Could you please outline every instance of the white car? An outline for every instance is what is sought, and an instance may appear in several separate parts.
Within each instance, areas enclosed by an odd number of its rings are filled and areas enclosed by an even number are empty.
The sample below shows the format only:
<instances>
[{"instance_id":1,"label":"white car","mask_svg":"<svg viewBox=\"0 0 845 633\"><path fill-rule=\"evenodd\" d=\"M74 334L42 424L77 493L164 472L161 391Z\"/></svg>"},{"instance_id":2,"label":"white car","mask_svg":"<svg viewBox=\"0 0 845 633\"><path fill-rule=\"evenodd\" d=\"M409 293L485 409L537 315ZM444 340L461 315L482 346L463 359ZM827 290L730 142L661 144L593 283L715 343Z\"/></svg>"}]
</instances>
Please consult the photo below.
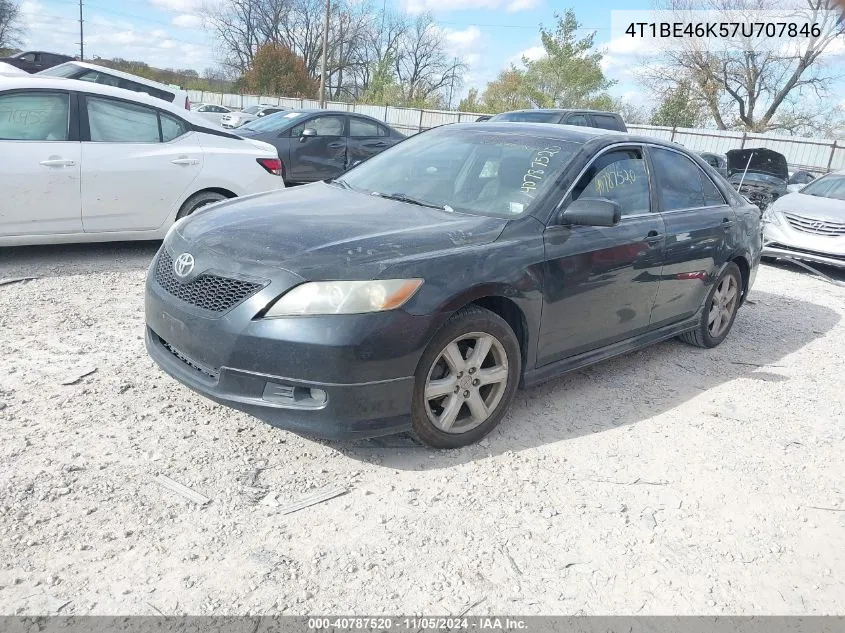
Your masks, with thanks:
<instances>
[{"instance_id":1,"label":"white car","mask_svg":"<svg viewBox=\"0 0 845 633\"><path fill-rule=\"evenodd\" d=\"M232 112L232 110L223 106L215 104L200 103L198 104L192 104L191 111L204 118L209 120L217 125L221 125L221 117L224 115Z\"/></svg>"},{"instance_id":2,"label":"white car","mask_svg":"<svg viewBox=\"0 0 845 633\"><path fill-rule=\"evenodd\" d=\"M30 74L27 72L10 64L4 62L0 62L0 76L26 76Z\"/></svg>"},{"instance_id":3,"label":"white car","mask_svg":"<svg viewBox=\"0 0 845 633\"><path fill-rule=\"evenodd\" d=\"M72 79L76 79L148 94L157 98L187 109L192 109L187 91L175 86L167 85L132 74L85 62L77 61L70 61L36 73L36 76L57 77Z\"/></svg>"},{"instance_id":4,"label":"white car","mask_svg":"<svg viewBox=\"0 0 845 633\"><path fill-rule=\"evenodd\" d=\"M28 75L24 77L0 77L0 197L0 246L13 245L124 240L162 239L175 221L203 206L229 198L283 188L282 166L275 148L267 143L242 138L213 126L184 109L146 95L81 81Z\"/></svg>"},{"instance_id":5,"label":"white car","mask_svg":"<svg viewBox=\"0 0 845 633\"><path fill-rule=\"evenodd\" d=\"M285 110L285 108L279 106L259 105L247 107L241 111L233 112L224 115L221 119L221 125L226 128L235 128L259 118Z\"/></svg>"}]
</instances>

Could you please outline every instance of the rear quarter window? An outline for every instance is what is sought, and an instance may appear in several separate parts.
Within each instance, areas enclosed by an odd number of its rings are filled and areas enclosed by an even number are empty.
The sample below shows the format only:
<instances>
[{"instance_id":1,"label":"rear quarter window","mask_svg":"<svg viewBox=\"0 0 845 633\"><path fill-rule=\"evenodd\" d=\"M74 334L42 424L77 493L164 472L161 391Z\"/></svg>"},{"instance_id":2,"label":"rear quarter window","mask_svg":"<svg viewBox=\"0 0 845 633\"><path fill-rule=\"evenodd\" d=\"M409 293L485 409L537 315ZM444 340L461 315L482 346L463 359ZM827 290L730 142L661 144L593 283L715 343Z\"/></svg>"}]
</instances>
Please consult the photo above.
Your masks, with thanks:
<instances>
[{"instance_id":1,"label":"rear quarter window","mask_svg":"<svg viewBox=\"0 0 845 633\"><path fill-rule=\"evenodd\" d=\"M625 131L618 119L614 116L597 114L593 114L592 117L596 128L598 128L619 131Z\"/></svg>"}]
</instances>

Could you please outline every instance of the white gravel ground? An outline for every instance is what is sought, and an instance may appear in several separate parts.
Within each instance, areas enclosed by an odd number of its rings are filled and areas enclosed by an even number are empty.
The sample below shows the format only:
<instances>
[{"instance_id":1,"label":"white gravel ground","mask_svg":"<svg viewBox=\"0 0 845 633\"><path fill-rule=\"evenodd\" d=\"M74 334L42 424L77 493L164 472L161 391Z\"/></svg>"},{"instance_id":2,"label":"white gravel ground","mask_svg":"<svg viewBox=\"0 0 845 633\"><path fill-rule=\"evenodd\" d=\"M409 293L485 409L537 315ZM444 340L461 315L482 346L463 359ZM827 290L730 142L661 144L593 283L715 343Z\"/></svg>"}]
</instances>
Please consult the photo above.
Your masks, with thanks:
<instances>
[{"instance_id":1,"label":"white gravel ground","mask_svg":"<svg viewBox=\"0 0 845 633\"><path fill-rule=\"evenodd\" d=\"M470 613L586 614L832 614L845 612L845 357L845 290L787 266L764 266L726 344L707 352L672 341L519 393L509 416L483 444L453 452L430 451L402 437L343 444L306 440L205 400L158 371L143 349L143 279L156 244L5 249L0 255L0 279L35 274L39 279L0 288L0 614L262 614L266 613L455 614L476 603ZM326 485L346 485L348 494L287 516L256 502L270 492L285 504ZM212 499L205 507L195 506L154 483L164 473Z\"/></svg>"}]
</instances>

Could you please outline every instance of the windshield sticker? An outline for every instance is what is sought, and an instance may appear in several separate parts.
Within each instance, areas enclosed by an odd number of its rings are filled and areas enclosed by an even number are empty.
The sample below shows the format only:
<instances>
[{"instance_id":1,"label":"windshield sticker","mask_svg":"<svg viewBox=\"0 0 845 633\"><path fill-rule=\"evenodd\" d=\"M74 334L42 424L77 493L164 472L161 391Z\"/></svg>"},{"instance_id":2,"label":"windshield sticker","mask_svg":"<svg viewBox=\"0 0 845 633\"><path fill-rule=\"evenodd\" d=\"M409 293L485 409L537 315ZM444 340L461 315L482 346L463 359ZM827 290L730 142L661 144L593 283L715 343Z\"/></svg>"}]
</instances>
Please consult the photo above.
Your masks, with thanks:
<instances>
[{"instance_id":1,"label":"windshield sticker","mask_svg":"<svg viewBox=\"0 0 845 633\"><path fill-rule=\"evenodd\" d=\"M535 153L529 168L524 175L521 190L528 195L533 197L538 182L541 181L545 173L545 168L548 167L550 159L563 149L559 146L549 146Z\"/></svg>"}]
</instances>

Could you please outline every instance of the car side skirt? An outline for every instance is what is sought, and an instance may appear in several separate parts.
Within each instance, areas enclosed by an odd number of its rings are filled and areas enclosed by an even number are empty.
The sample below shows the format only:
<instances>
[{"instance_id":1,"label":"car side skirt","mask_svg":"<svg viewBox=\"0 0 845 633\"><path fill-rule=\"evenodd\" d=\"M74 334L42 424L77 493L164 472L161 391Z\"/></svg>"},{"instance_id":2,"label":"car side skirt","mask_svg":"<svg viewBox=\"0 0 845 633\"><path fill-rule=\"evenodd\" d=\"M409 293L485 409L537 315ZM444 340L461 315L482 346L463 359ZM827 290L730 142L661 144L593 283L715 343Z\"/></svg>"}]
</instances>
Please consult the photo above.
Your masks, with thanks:
<instances>
[{"instance_id":1,"label":"car side skirt","mask_svg":"<svg viewBox=\"0 0 845 633\"><path fill-rule=\"evenodd\" d=\"M531 387L569 372L618 356L628 353L677 336L694 329L699 326L702 313L698 312L695 316L683 321L671 324L635 337L614 343L605 347L593 350L557 361L525 372L520 385L521 389Z\"/></svg>"}]
</instances>

